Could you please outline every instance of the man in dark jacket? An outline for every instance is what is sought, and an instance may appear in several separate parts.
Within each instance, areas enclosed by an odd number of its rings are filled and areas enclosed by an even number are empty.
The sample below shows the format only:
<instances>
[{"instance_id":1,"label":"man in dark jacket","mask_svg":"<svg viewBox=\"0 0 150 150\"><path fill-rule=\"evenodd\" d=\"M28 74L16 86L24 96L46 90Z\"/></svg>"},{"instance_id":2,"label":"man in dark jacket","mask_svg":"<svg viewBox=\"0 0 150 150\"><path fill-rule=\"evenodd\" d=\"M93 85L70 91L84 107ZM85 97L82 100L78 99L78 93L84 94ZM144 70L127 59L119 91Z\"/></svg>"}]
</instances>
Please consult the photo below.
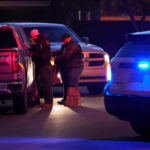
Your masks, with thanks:
<instances>
[{"instance_id":1,"label":"man in dark jacket","mask_svg":"<svg viewBox=\"0 0 150 150\"><path fill-rule=\"evenodd\" d=\"M66 104L66 98L69 86L70 87L78 87L78 82L80 78L80 76L83 70L82 53L82 51L80 45L74 41L73 42L71 35L67 33L66 33L62 36L62 40L63 44L61 50L56 54L57 56L55 60L56 64L56 65L60 70L62 78L64 89L64 93L63 100L62 100L57 103L62 104Z\"/></svg>"},{"instance_id":2,"label":"man in dark jacket","mask_svg":"<svg viewBox=\"0 0 150 150\"><path fill-rule=\"evenodd\" d=\"M44 108L48 108L52 107L53 102L52 81L52 67L50 63L51 55L50 49L50 45L49 41L45 39L46 38L42 36L37 29L33 29L31 32L31 44L30 42L31 47L29 49L31 53L33 61L34 61L35 65L36 73L36 77L35 77L37 81L39 80L40 87L42 91L45 102L46 103L40 104L40 107Z\"/></svg>"}]
</instances>

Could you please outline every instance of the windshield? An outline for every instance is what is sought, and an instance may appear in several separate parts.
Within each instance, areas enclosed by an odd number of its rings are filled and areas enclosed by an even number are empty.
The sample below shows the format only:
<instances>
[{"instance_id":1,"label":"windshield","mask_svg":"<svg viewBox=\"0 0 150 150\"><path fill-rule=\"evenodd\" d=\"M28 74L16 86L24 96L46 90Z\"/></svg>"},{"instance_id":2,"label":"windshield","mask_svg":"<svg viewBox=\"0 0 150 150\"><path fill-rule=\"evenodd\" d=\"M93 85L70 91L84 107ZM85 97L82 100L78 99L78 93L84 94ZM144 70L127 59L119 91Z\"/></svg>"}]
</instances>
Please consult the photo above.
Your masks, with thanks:
<instances>
[{"instance_id":1,"label":"windshield","mask_svg":"<svg viewBox=\"0 0 150 150\"><path fill-rule=\"evenodd\" d=\"M30 32L32 29L38 29L40 31L41 35L45 36L50 42L61 42L61 38L64 33L69 33L72 37L73 40L77 42L81 42L80 38L71 30L65 27L58 27L50 26L48 27L25 27L23 28L26 35L29 41L30 37L31 39Z\"/></svg>"},{"instance_id":2,"label":"windshield","mask_svg":"<svg viewBox=\"0 0 150 150\"><path fill-rule=\"evenodd\" d=\"M129 41L121 48L120 49L115 56L116 57L150 57L150 41L146 41L142 40L141 41L137 40L139 41Z\"/></svg>"}]
</instances>

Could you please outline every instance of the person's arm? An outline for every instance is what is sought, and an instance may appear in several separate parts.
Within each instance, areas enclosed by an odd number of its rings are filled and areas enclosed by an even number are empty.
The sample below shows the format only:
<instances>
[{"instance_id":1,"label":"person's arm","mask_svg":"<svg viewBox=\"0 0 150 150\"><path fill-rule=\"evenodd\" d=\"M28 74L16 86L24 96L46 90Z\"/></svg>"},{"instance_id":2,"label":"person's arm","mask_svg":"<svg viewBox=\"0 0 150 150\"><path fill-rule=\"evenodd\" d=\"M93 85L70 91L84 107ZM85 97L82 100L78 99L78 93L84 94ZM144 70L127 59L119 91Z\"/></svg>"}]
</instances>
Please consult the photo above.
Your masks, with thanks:
<instances>
[{"instance_id":1,"label":"person's arm","mask_svg":"<svg viewBox=\"0 0 150 150\"><path fill-rule=\"evenodd\" d=\"M34 40L32 39L28 42L30 43L30 47L27 49L31 52L34 52L35 50L36 44Z\"/></svg>"},{"instance_id":2,"label":"person's arm","mask_svg":"<svg viewBox=\"0 0 150 150\"><path fill-rule=\"evenodd\" d=\"M53 52L52 51L52 56L57 56L55 57L62 55L64 50L65 45L62 45L61 49L57 51Z\"/></svg>"},{"instance_id":3,"label":"person's arm","mask_svg":"<svg viewBox=\"0 0 150 150\"><path fill-rule=\"evenodd\" d=\"M80 49L80 47L77 43L73 43L69 45L67 50L65 54L65 57L69 59L70 58L78 53L79 53Z\"/></svg>"},{"instance_id":4,"label":"person's arm","mask_svg":"<svg viewBox=\"0 0 150 150\"><path fill-rule=\"evenodd\" d=\"M51 56L58 56L62 54L62 52L60 51L53 51L55 52L51 51Z\"/></svg>"}]
</instances>

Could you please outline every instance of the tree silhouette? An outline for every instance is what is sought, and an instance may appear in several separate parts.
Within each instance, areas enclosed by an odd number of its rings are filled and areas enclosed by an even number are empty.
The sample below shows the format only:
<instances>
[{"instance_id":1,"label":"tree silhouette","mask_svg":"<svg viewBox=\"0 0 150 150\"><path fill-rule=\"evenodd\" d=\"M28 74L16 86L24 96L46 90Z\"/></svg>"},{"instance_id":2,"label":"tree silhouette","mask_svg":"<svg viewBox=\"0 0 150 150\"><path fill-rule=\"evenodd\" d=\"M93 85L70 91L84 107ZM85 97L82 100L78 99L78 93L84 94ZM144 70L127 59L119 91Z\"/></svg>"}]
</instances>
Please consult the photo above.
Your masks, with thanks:
<instances>
[{"instance_id":1,"label":"tree silhouette","mask_svg":"<svg viewBox=\"0 0 150 150\"><path fill-rule=\"evenodd\" d=\"M111 0L111 2L107 0L101 0L101 14L105 16L130 16L131 22L135 30L135 31L139 31L144 29L144 24L146 16L150 15L150 0ZM136 19L135 21L135 16L141 16L140 21L137 23Z\"/></svg>"},{"instance_id":2,"label":"tree silhouette","mask_svg":"<svg viewBox=\"0 0 150 150\"><path fill-rule=\"evenodd\" d=\"M58 0L49 0L50 5L49 6L49 20L52 22L63 23L69 25L78 20L79 11L81 12L81 16L80 16L83 21L87 20L87 15L89 11L91 19L92 20L100 20L100 15L107 16L130 16L131 22L136 32L144 29L144 22L147 15L150 15L150 0L110 0L112 1L106 0ZM141 16L140 23L137 23L134 16Z\"/></svg>"},{"instance_id":3,"label":"tree silhouette","mask_svg":"<svg viewBox=\"0 0 150 150\"><path fill-rule=\"evenodd\" d=\"M49 20L53 22L68 24L71 24L73 21L78 20L78 15L79 9L81 12L81 16L82 20L86 20L88 11L92 12L93 16L96 16L96 14L98 18L100 14L99 11L99 4L100 0L68 0L52 0L48 2L50 3L49 10ZM97 9L94 8L97 7Z\"/></svg>"},{"instance_id":4,"label":"tree silhouette","mask_svg":"<svg viewBox=\"0 0 150 150\"><path fill-rule=\"evenodd\" d=\"M131 0L133 1L129 0L123 0L127 6L128 8L128 13L131 19L131 21L136 31L140 31L144 29L144 23L146 16L148 16L150 13L150 1L148 0ZM140 22L139 26L135 20L134 16L141 16Z\"/></svg>"}]
</instances>

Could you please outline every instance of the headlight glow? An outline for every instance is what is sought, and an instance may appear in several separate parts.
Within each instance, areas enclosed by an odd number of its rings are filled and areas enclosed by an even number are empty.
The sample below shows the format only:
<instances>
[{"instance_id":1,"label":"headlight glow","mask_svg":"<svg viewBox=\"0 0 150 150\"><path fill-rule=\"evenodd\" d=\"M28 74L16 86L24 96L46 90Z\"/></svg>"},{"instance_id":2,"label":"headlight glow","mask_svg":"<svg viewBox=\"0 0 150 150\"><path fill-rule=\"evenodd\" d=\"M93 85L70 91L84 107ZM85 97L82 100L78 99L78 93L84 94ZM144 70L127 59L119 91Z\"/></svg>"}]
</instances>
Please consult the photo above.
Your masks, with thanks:
<instances>
[{"instance_id":1,"label":"headlight glow","mask_svg":"<svg viewBox=\"0 0 150 150\"><path fill-rule=\"evenodd\" d=\"M107 64L108 63L110 62L109 56L110 55L106 54L105 53L104 58Z\"/></svg>"},{"instance_id":2,"label":"headlight glow","mask_svg":"<svg viewBox=\"0 0 150 150\"><path fill-rule=\"evenodd\" d=\"M62 84L62 78L60 72L58 72L57 75L57 77L60 81Z\"/></svg>"},{"instance_id":3,"label":"headlight glow","mask_svg":"<svg viewBox=\"0 0 150 150\"><path fill-rule=\"evenodd\" d=\"M111 67L109 62L107 65L107 81L111 81L112 76L111 73Z\"/></svg>"}]
</instances>

